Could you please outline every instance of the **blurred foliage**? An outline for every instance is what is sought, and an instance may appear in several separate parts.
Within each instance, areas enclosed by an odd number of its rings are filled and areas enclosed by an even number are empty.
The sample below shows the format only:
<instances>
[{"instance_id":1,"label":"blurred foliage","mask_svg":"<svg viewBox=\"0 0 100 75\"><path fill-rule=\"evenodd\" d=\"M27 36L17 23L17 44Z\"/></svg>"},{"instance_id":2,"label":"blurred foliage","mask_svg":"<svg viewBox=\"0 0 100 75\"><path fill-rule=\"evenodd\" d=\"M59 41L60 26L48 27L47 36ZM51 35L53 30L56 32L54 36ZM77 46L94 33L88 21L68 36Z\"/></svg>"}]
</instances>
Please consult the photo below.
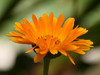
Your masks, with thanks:
<instances>
[{"instance_id":1,"label":"blurred foliage","mask_svg":"<svg viewBox=\"0 0 100 75\"><path fill-rule=\"evenodd\" d=\"M69 17L75 17L76 21L75 22L75 26L78 25L79 25L88 29L90 31L86 34L79 38L82 38L91 39L94 43L95 46L100 46L100 12L100 4L99 0L0 0L0 37L3 36L7 37L4 35L6 34L10 31L14 30L14 28L13 26L15 22L22 22L23 18L25 17L27 19L31 22L31 15L34 14L39 18L44 13L50 14L48 13L53 12L54 12L55 17L57 17L61 14L63 13L65 16L65 20ZM15 66L9 71L5 72L0 72L0 75L33 75L31 74L30 73L31 69L34 70L35 64L33 63L33 59L23 54L21 54L17 57ZM69 67L66 63L70 61L64 61L69 58L62 56L56 59L51 62L52 66L50 68L50 75L55 75L58 71L61 67L65 67L67 65L69 69L70 65ZM77 63L77 67L81 70L87 70L85 69L92 65L90 64L86 64L81 61L78 56L80 56L75 54L75 53L71 55L75 57L73 58L76 59L78 63L81 63L78 65ZM32 72L37 72L36 75L43 75L41 74L39 74L36 70ZM40 65L40 69L37 70L40 71L42 67ZM78 66L82 66L84 67L79 68ZM76 56L78 58L75 58ZM43 71L39 72L41 73ZM58 74L61 75L63 74Z\"/></svg>"}]
</instances>

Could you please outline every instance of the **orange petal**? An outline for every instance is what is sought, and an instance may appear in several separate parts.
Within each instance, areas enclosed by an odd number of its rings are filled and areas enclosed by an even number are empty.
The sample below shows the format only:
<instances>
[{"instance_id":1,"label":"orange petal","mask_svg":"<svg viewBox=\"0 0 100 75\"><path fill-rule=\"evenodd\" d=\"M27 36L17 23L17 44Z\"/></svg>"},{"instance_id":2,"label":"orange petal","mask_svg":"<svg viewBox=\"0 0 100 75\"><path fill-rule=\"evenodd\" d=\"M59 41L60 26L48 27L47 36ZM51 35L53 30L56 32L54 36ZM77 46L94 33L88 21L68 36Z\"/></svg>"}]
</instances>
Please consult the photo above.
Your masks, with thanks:
<instances>
[{"instance_id":1,"label":"orange petal","mask_svg":"<svg viewBox=\"0 0 100 75\"><path fill-rule=\"evenodd\" d=\"M66 47L66 51L72 51L77 49L78 47L74 45L70 44Z\"/></svg>"},{"instance_id":2,"label":"orange petal","mask_svg":"<svg viewBox=\"0 0 100 75\"><path fill-rule=\"evenodd\" d=\"M32 19L35 25L38 36L40 36L40 30L39 26L38 21L35 15L32 15Z\"/></svg>"},{"instance_id":3,"label":"orange petal","mask_svg":"<svg viewBox=\"0 0 100 75\"><path fill-rule=\"evenodd\" d=\"M57 55L58 51L54 49L50 49L51 54L55 55L56 53Z\"/></svg>"},{"instance_id":4,"label":"orange petal","mask_svg":"<svg viewBox=\"0 0 100 75\"><path fill-rule=\"evenodd\" d=\"M25 34L25 32L21 24L22 23L15 22L16 25L14 25L16 31L18 31L24 34Z\"/></svg>"},{"instance_id":5,"label":"orange petal","mask_svg":"<svg viewBox=\"0 0 100 75\"><path fill-rule=\"evenodd\" d=\"M33 34L33 38L35 36L36 38L36 31L34 30L35 26L33 29L33 26L24 18L23 18L25 22L24 25L26 26L27 30L28 33L29 31L32 36Z\"/></svg>"},{"instance_id":6,"label":"orange petal","mask_svg":"<svg viewBox=\"0 0 100 75\"><path fill-rule=\"evenodd\" d=\"M49 16L50 24L51 35L53 35L53 17L54 15L52 11Z\"/></svg>"},{"instance_id":7,"label":"orange petal","mask_svg":"<svg viewBox=\"0 0 100 75\"><path fill-rule=\"evenodd\" d=\"M43 36L45 35L45 25L42 17L40 17L38 22L40 29L39 27L40 31L39 34L40 32L42 37Z\"/></svg>"},{"instance_id":8,"label":"orange petal","mask_svg":"<svg viewBox=\"0 0 100 75\"><path fill-rule=\"evenodd\" d=\"M55 37L57 37L59 33L64 20L64 14L61 14L58 18L55 29L54 34Z\"/></svg>"},{"instance_id":9,"label":"orange petal","mask_svg":"<svg viewBox=\"0 0 100 75\"><path fill-rule=\"evenodd\" d=\"M48 51L48 49L43 49L45 50L40 50L40 54L46 54Z\"/></svg>"},{"instance_id":10,"label":"orange petal","mask_svg":"<svg viewBox=\"0 0 100 75\"><path fill-rule=\"evenodd\" d=\"M82 43L89 44L93 44L93 42L89 40L79 39L78 39L77 43Z\"/></svg>"},{"instance_id":11,"label":"orange petal","mask_svg":"<svg viewBox=\"0 0 100 75\"><path fill-rule=\"evenodd\" d=\"M22 44L34 44L34 43L26 39L15 37L17 38L9 39L12 40L14 42Z\"/></svg>"},{"instance_id":12,"label":"orange petal","mask_svg":"<svg viewBox=\"0 0 100 75\"><path fill-rule=\"evenodd\" d=\"M42 16L44 22L46 35L52 35L52 22L50 22L51 18L53 18L53 14L50 14L49 18L47 14L43 14L43 18Z\"/></svg>"},{"instance_id":13,"label":"orange petal","mask_svg":"<svg viewBox=\"0 0 100 75\"><path fill-rule=\"evenodd\" d=\"M60 49L59 52L66 56L67 56L66 50L65 52L63 49Z\"/></svg>"},{"instance_id":14,"label":"orange petal","mask_svg":"<svg viewBox=\"0 0 100 75\"><path fill-rule=\"evenodd\" d=\"M47 54L37 54L34 58L34 62L37 63L41 61L46 55Z\"/></svg>"},{"instance_id":15,"label":"orange petal","mask_svg":"<svg viewBox=\"0 0 100 75\"><path fill-rule=\"evenodd\" d=\"M21 34L13 31L8 33L11 33L6 35L8 36L11 37L21 37L25 36Z\"/></svg>"},{"instance_id":16,"label":"orange petal","mask_svg":"<svg viewBox=\"0 0 100 75\"><path fill-rule=\"evenodd\" d=\"M80 49L84 51L89 51L90 50L90 46L79 46L78 50L79 49Z\"/></svg>"},{"instance_id":17,"label":"orange petal","mask_svg":"<svg viewBox=\"0 0 100 75\"><path fill-rule=\"evenodd\" d=\"M75 18L74 20L74 18L70 18L66 20L59 35L59 37L61 40L62 41L66 38L71 31L74 25Z\"/></svg>"},{"instance_id":18,"label":"orange petal","mask_svg":"<svg viewBox=\"0 0 100 75\"><path fill-rule=\"evenodd\" d=\"M52 11L49 16L49 19L52 25L53 22L53 17L54 15Z\"/></svg>"},{"instance_id":19,"label":"orange petal","mask_svg":"<svg viewBox=\"0 0 100 75\"><path fill-rule=\"evenodd\" d=\"M23 29L20 23L19 22L15 22L15 26L16 24L19 28Z\"/></svg>"},{"instance_id":20,"label":"orange petal","mask_svg":"<svg viewBox=\"0 0 100 75\"><path fill-rule=\"evenodd\" d=\"M35 49L36 53L40 53L40 48L37 48Z\"/></svg>"},{"instance_id":21,"label":"orange petal","mask_svg":"<svg viewBox=\"0 0 100 75\"><path fill-rule=\"evenodd\" d=\"M61 48L67 51L72 51L77 49L78 47L75 45L70 44L66 45L61 45Z\"/></svg>"},{"instance_id":22,"label":"orange petal","mask_svg":"<svg viewBox=\"0 0 100 75\"><path fill-rule=\"evenodd\" d=\"M35 15L32 15L32 19L37 29L38 22L37 19Z\"/></svg>"},{"instance_id":23,"label":"orange petal","mask_svg":"<svg viewBox=\"0 0 100 75\"><path fill-rule=\"evenodd\" d=\"M77 45L75 46L80 47L78 49L86 51L90 50L90 48L93 43L93 42L89 40L79 39L77 41L73 41L72 44Z\"/></svg>"},{"instance_id":24,"label":"orange petal","mask_svg":"<svg viewBox=\"0 0 100 75\"><path fill-rule=\"evenodd\" d=\"M53 36L55 36L55 32L57 20L56 17L53 17Z\"/></svg>"},{"instance_id":25,"label":"orange petal","mask_svg":"<svg viewBox=\"0 0 100 75\"><path fill-rule=\"evenodd\" d=\"M85 29L80 27L78 29L76 26L76 28L72 30L68 37L64 40L64 43L68 42L67 43L71 42L77 38L78 37L88 32L89 31Z\"/></svg>"},{"instance_id":26,"label":"orange petal","mask_svg":"<svg viewBox=\"0 0 100 75\"><path fill-rule=\"evenodd\" d=\"M71 62L75 65L75 62L74 61L68 52L67 53L67 54Z\"/></svg>"},{"instance_id":27,"label":"orange petal","mask_svg":"<svg viewBox=\"0 0 100 75\"><path fill-rule=\"evenodd\" d=\"M25 52L25 53L29 53L29 52L33 51L33 49L37 46L34 46L34 47Z\"/></svg>"},{"instance_id":28,"label":"orange petal","mask_svg":"<svg viewBox=\"0 0 100 75\"><path fill-rule=\"evenodd\" d=\"M46 38L47 48L51 47L50 46L50 45L52 37L49 35L48 34Z\"/></svg>"},{"instance_id":29,"label":"orange petal","mask_svg":"<svg viewBox=\"0 0 100 75\"><path fill-rule=\"evenodd\" d=\"M83 50L79 49L72 51L80 54L85 54L85 52Z\"/></svg>"},{"instance_id":30,"label":"orange petal","mask_svg":"<svg viewBox=\"0 0 100 75\"><path fill-rule=\"evenodd\" d=\"M45 31L46 35L50 34L49 33L49 29L50 27L49 23L51 22L48 22L48 15L47 14L43 14L42 18L44 23Z\"/></svg>"}]
</instances>

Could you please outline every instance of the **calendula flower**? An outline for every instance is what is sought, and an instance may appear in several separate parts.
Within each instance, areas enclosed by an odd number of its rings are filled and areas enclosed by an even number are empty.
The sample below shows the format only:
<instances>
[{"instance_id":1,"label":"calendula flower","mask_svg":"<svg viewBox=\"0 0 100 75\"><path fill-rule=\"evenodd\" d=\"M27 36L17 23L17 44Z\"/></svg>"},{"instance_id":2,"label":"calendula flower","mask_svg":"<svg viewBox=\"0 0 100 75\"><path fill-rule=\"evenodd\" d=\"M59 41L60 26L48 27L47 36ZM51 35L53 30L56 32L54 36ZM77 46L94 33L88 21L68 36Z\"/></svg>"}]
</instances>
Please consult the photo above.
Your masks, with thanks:
<instances>
[{"instance_id":1,"label":"calendula flower","mask_svg":"<svg viewBox=\"0 0 100 75\"><path fill-rule=\"evenodd\" d=\"M94 43L93 42L89 40L79 39L77 38L80 36L88 32L89 31L81 27L77 26L73 29L74 25L74 23L75 19L73 18L69 18L65 21L64 25L63 22L64 20L64 14L61 14L58 18L58 19L55 18L53 14L54 13L50 13L49 17L47 14L43 14L43 16L39 18L39 19L38 21L35 15L32 15L32 18L33 22L28 22L24 17L23 20L25 20L21 23L22 22L15 22L15 29L17 32L13 32L15 31L8 32L11 33L6 36L13 37L15 38L9 39L17 43L24 44L29 44L33 45L33 47L24 53L26 53L30 52L34 49L37 54L34 59L35 64L36 63L42 60L48 53L48 52L52 54L52 55L56 55L56 54L60 53L66 56L68 56L72 63L75 64L75 63L72 58L68 52L70 51L81 54L85 54L84 50L85 51L87 51L91 49L89 48L94 46L90 46ZM63 24L63 26L64 27L61 27L62 25ZM21 32L19 33L18 32L19 32Z\"/></svg>"}]
</instances>

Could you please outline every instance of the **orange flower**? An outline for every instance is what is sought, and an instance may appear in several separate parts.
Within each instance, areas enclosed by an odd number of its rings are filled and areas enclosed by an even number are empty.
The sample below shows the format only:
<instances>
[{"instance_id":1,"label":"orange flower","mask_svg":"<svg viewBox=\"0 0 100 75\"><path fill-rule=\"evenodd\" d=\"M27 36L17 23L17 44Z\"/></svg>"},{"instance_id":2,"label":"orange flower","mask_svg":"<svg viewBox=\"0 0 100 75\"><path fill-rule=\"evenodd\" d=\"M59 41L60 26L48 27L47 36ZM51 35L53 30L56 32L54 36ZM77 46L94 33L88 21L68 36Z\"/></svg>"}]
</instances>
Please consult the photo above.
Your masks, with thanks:
<instances>
[{"instance_id":1,"label":"orange flower","mask_svg":"<svg viewBox=\"0 0 100 75\"><path fill-rule=\"evenodd\" d=\"M32 15L32 18L33 22L28 22L24 17L24 19L23 23L17 22L15 22L15 30L20 32L21 33L13 32L15 31L9 32L11 33L6 36L15 37L11 39L13 41L17 43L24 44L30 44L35 45L34 47L25 52L26 53L30 52L34 49L35 50L37 54L34 59L35 64L36 63L42 60L47 54L49 52L53 55L58 54L58 52L59 52L64 55L69 57L69 58L73 64L75 64L72 58L68 52L69 51L75 52L81 54L85 54L84 50L85 51L87 51L91 49L89 48L94 46L90 46L94 43L93 42L89 40L79 39L76 38L88 32L89 31L81 27L76 26L73 30L73 28L75 19L73 18L68 18L65 22L62 28L61 27L63 23L64 19L64 14L61 14L58 18L58 19L55 18L53 14L54 13L50 13L49 17L47 14L43 14L43 16L39 18L39 19L38 21L35 15Z\"/></svg>"}]
</instances>

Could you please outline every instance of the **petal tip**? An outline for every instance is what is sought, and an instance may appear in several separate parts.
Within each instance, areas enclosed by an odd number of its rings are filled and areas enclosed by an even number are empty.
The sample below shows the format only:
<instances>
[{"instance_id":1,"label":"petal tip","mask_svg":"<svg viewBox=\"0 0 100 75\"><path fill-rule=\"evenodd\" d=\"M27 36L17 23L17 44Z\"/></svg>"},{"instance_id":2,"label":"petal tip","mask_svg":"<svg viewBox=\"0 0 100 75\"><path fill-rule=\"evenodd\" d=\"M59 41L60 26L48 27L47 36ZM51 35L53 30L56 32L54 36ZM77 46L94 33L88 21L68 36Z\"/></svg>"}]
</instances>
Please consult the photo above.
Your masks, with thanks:
<instances>
[{"instance_id":1,"label":"petal tip","mask_svg":"<svg viewBox=\"0 0 100 75\"><path fill-rule=\"evenodd\" d=\"M73 17L68 18L73 21L75 21L75 18Z\"/></svg>"}]
</instances>

